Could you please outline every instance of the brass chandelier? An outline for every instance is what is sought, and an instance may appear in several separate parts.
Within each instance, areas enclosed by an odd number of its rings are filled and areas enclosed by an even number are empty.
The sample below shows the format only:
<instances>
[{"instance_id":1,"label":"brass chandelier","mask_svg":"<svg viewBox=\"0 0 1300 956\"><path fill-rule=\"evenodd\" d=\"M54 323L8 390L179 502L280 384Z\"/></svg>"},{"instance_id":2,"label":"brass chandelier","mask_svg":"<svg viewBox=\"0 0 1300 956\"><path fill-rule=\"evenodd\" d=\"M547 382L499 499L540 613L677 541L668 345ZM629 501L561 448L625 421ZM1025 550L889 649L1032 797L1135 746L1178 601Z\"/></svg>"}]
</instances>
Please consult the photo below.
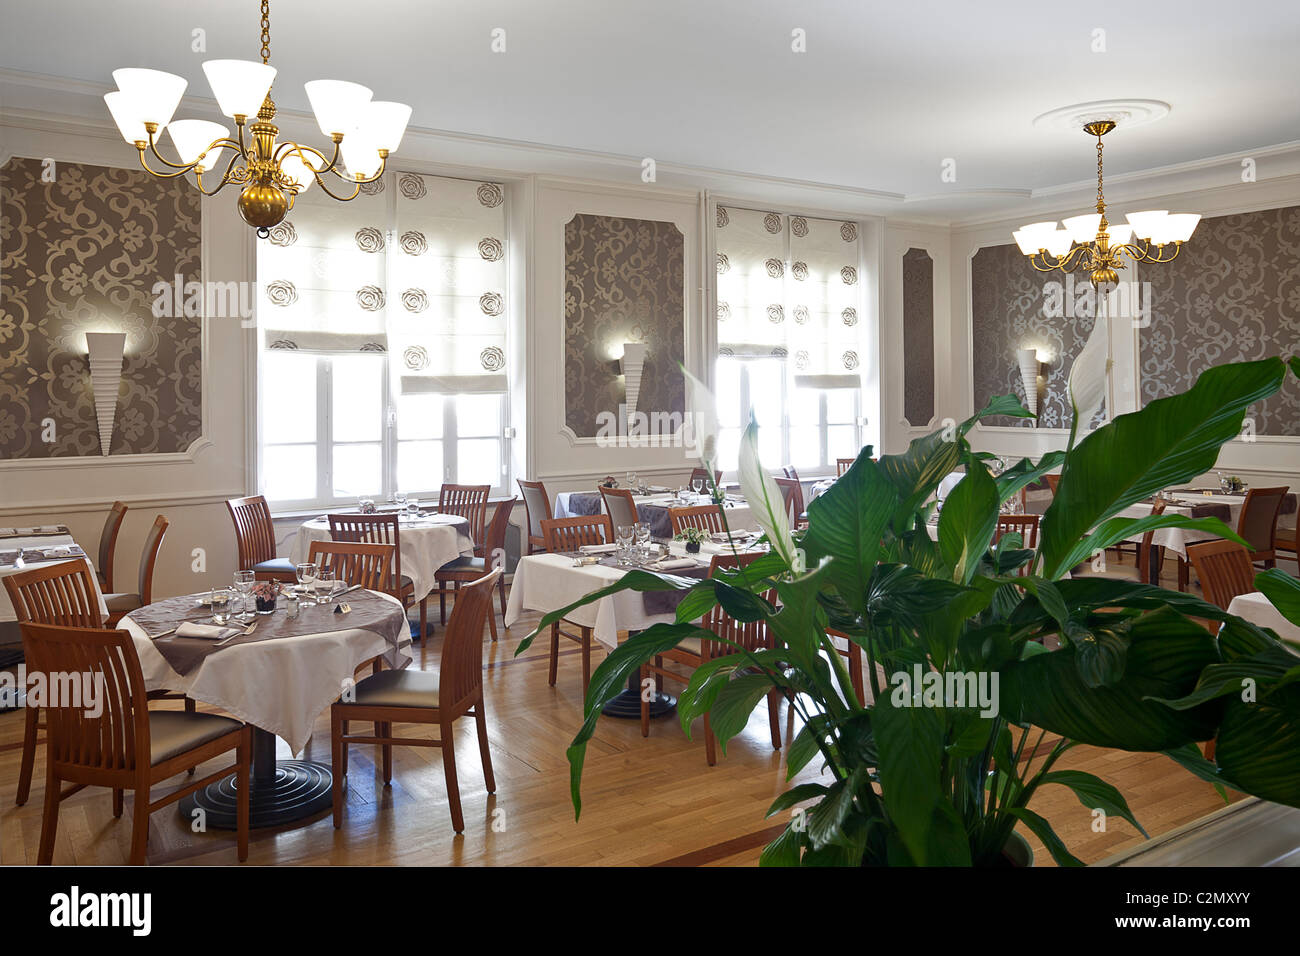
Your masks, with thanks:
<instances>
[{"instance_id":1,"label":"brass chandelier","mask_svg":"<svg viewBox=\"0 0 1300 956\"><path fill-rule=\"evenodd\" d=\"M334 143L331 157L312 147L292 142L277 142L276 107L269 94L277 70L270 66L269 0L261 0L261 61L211 60L202 65L221 112L235 121L236 137L219 123L197 119L171 120L188 83L181 77L152 69L122 68L112 73L118 89L105 95L106 103L125 140L137 147L142 168L161 179L172 179L193 172L196 185L204 195L213 195L232 183L243 186L238 201L239 215L263 237L288 214L297 196L315 183L334 200L348 201L383 174L388 156L398 148L412 110L401 103L373 101L371 90L358 84L336 80L314 80L304 85L320 130ZM157 139L166 128L180 162L171 162L159 152ZM326 177L332 174L352 189L332 192ZM214 185L211 179L227 149L233 152ZM146 152L163 168L151 169Z\"/></svg>"},{"instance_id":2,"label":"brass chandelier","mask_svg":"<svg viewBox=\"0 0 1300 956\"><path fill-rule=\"evenodd\" d=\"M1103 136L1115 128L1116 122L1110 119L1087 121L1082 130L1097 138L1097 192L1096 213L1064 219L1059 230L1055 221L1031 223L1014 232L1013 237L1036 270L1042 272L1083 270L1098 290L1109 290L1119 282L1118 270L1125 269L1124 258L1139 263L1166 263L1177 257L1183 243L1189 239L1201 217L1197 214L1171 214L1165 210L1151 210L1127 214L1127 224L1113 225L1107 220L1103 189Z\"/></svg>"}]
</instances>

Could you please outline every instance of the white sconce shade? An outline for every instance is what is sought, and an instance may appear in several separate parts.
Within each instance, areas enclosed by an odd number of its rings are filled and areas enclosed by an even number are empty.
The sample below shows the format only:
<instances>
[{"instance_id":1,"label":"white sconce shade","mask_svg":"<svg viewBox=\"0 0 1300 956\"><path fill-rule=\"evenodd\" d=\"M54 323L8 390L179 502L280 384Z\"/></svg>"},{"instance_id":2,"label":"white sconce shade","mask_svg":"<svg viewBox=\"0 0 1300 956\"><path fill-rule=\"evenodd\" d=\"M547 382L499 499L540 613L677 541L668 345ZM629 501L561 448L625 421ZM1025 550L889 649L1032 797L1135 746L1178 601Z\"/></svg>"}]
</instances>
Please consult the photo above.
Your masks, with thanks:
<instances>
[{"instance_id":1,"label":"white sconce shade","mask_svg":"<svg viewBox=\"0 0 1300 956\"><path fill-rule=\"evenodd\" d=\"M1037 416L1039 401L1039 363L1036 350L1028 348L1017 349L1017 359L1020 369L1025 390L1027 408Z\"/></svg>"},{"instance_id":2,"label":"white sconce shade","mask_svg":"<svg viewBox=\"0 0 1300 956\"><path fill-rule=\"evenodd\" d=\"M143 120L139 119L135 108L129 101L126 94L119 90L105 94L104 100L123 138L130 144L149 141Z\"/></svg>"},{"instance_id":3,"label":"white sconce shade","mask_svg":"<svg viewBox=\"0 0 1300 956\"><path fill-rule=\"evenodd\" d=\"M627 343L624 347L624 352L621 364L623 374L625 378L625 413L630 423L637 408L645 358L648 350L647 345L640 343Z\"/></svg>"},{"instance_id":4,"label":"white sconce shade","mask_svg":"<svg viewBox=\"0 0 1300 956\"><path fill-rule=\"evenodd\" d=\"M228 129L217 123L198 119L177 120L168 126L168 132L176 149L182 164L188 164L197 160L212 143L229 135ZM219 148L214 151L208 152L199 168L205 170L215 169L225 148Z\"/></svg>"},{"instance_id":5,"label":"white sconce shade","mask_svg":"<svg viewBox=\"0 0 1300 956\"><path fill-rule=\"evenodd\" d=\"M1044 247L1052 255L1059 258L1067 254L1071 249L1073 242L1070 232L1065 229L1059 229L1046 236L1046 243Z\"/></svg>"},{"instance_id":6,"label":"white sconce shade","mask_svg":"<svg viewBox=\"0 0 1300 956\"><path fill-rule=\"evenodd\" d=\"M187 86L187 82L184 78L161 71L138 68L124 68L113 71L113 77L120 91L126 94L126 102L131 113L126 114L143 123L153 122L157 124L159 133L170 122Z\"/></svg>"},{"instance_id":7,"label":"white sconce shade","mask_svg":"<svg viewBox=\"0 0 1300 956\"><path fill-rule=\"evenodd\" d=\"M1082 245L1091 241L1097 236L1101 218L1100 214L1095 213L1072 217L1062 220L1063 225L1074 241Z\"/></svg>"},{"instance_id":8,"label":"white sconce shade","mask_svg":"<svg viewBox=\"0 0 1300 956\"><path fill-rule=\"evenodd\" d=\"M1047 247L1048 238L1056 232L1056 221L1050 221L1027 224L1013 234L1022 252L1027 255L1032 255Z\"/></svg>"},{"instance_id":9,"label":"white sconce shade","mask_svg":"<svg viewBox=\"0 0 1300 956\"><path fill-rule=\"evenodd\" d=\"M342 157L349 173L356 179L369 179L377 173L383 161L378 152L378 148L368 130L355 130L345 135L341 145Z\"/></svg>"},{"instance_id":10,"label":"white sconce shade","mask_svg":"<svg viewBox=\"0 0 1300 956\"><path fill-rule=\"evenodd\" d=\"M304 84L312 109L322 133L327 136L346 133L356 129L363 117L373 94L369 88L351 82L335 80L314 80Z\"/></svg>"},{"instance_id":11,"label":"white sconce shade","mask_svg":"<svg viewBox=\"0 0 1300 956\"><path fill-rule=\"evenodd\" d=\"M384 101L372 101L367 104L358 130L372 142L375 148L395 152L400 144L412 112L412 107L400 103Z\"/></svg>"},{"instance_id":12,"label":"white sconce shade","mask_svg":"<svg viewBox=\"0 0 1300 956\"><path fill-rule=\"evenodd\" d=\"M86 333L87 350L102 456L109 454L121 379L126 333Z\"/></svg>"},{"instance_id":13,"label":"white sconce shade","mask_svg":"<svg viewBox=\"0 0 1300 956\"><path fill-rule=\"evenodd\" d=\"M1185 242L1190 238L1201 218L1200 214L1170 214L1165 219L1167 241L1178 242Z\"/></svg>"},{"instance_id":14,"label":"white sconce shade","mask_svg":"<svg viewBox=\"0 0 1300 956\"><path fill-rule=\"evenodd\" d=\"M222 113L233 118L237 116L255 117L268 94L277 71L274 67L259 62L227 59L205 61L202 67Z\"/></svg>"},{"instance_id":15,"label":"white sconce shade","mask_svg":"<svg viewBox=\"0 0 1300 956\"><path fill-rule=\"evenodd\" d=\"M281 170L284 174L297 183L299 194L306 192L314 181L313 166L304 159L301 150L286 153L281 162Z\"/></svg>"},{"instance_id":16,"label":"white sconce shade","mask_svg":"<svg viewBox=\"0 0 1300 956\"><path fill-rule=\"evenodd\" d=\"M1112 224L1108 228L1109 243L1111 247L1127 244L1131 241L1133 230L1131 226L1124 224Z\"/></svg>"},{"instance_id":17,"label":"white sconce shade","mask_svg":"<svg viewBox=\"0 0 1300 956\"><path fill-rule=\"evenodd\" d=\"M1153 232L1163 221L1168 214L1166 210L1151 210L1131 213L1126 216L1127 221L1133 228L1133 234L1140 239L1148 240L1152 238Z\"/></svg>"}]
</instances>

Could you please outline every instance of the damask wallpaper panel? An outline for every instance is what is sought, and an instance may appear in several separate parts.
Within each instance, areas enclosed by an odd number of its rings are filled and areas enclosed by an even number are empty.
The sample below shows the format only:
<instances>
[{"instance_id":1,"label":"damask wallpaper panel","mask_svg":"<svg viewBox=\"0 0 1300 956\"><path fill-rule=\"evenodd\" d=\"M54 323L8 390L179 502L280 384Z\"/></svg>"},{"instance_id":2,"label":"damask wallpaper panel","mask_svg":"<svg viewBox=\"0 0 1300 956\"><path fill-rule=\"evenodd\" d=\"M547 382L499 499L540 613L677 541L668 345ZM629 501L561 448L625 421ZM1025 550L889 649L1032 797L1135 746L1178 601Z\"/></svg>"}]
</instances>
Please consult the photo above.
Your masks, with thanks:
<instances>
[{"instance_id":1,"label":"damask wallpaper panel","mask_svg":"<svg viewBox=\"0 0 1300 956\"><path fill-rule=\"evenodd\" d=\"M914 427L926 426L934 416L935 402L934 322L934 262L925 249L911 248L903 255L902 266L903 351L904 419Z\"/></svg>"},{"instance_id":2,"label":"damask wallpaper panel","mask_svg":"<svg viewBox=\"0 0 1300 956\"><path fill-rule=\"evenodd\" d=\"M626 341L648 345L637 407L643 413L685 413L684 381L679 366L684 357L685 277L684 238L675 223L577 214L565 225L565 421L579 438L597 435L602 411L617 414L619 405L625 401L624 386L613 365Z\"/></svg>"},{"instance_id":3,"label":"damask wallpaper panel","mask_svg":"<svg viewBox=\"0 0 1300 956\"><path fill-rule=\"evenodd\" d=\"M45 161L14 157L0 169L0 458L49 458L101 454L84 337L86 331L121 331L128 339L110 455L182 452L201 435L201 316L153 315L155 283L200 281L200 203L198 191L182 180L162 181L142 171L68 163L53 164L51 182L44 181ZM54 442L42 441L46 418L54 420Z\"/></svg>"},{"instance_id":4,"label":"damask wallpaper panel","mask_svg":"<svg viewBox=\"0 0 1300 956\"><path fill-rule=\"evenodd\" d=\"M1206 367L1227 362L1253 360L1275 355L1286 357L1300 352L1300 205L1205 219L1172 263L1144 268L1140 276L1151 288L1151 326L1140 330L1140 388L1143 403L1187 390ZM1300 390L1285 386L1278 394L1252 407L1246 414L1255 418L1257 435L1300 436Z\"/></svg>"}]
</instances>

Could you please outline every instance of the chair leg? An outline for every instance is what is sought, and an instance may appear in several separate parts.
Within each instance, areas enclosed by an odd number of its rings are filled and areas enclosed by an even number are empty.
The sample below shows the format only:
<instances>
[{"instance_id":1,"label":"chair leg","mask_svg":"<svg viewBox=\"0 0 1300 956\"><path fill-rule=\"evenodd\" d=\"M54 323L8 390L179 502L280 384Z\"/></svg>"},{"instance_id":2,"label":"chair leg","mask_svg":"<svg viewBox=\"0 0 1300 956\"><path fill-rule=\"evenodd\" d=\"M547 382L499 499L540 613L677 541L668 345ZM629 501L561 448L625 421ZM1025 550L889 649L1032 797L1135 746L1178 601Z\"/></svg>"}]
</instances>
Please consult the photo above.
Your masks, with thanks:
<instances>
[{"instance_id":1,"label":"chair leg","mask_svg":"<svg viewBox=\"0 0 1300 956\"><path fill-rule=\"evenodd\" d=\"M1178 590L1181 592L1187 592L1189 587L1189 565L1187 561L1183 556L1178 556Z\"/></svg>"},{"instance_id":2,"label":"chair leg","mask_svg":"<svg viewBox=\"0 0 1300 956\"><path fill-rule=\"evenodd\" d=\"M137 787L134 792L132 836L129 865L137 866L146 864L146 857L149 823L149 789L145 787Z\"/></svg>"},{"instance_id":3,"label":"chair leg","mask_svg":"<svg viewBox=\"0 0 1300 956\"><path fill-rule=\"evenodd\" d=\"M345 741L342 751L342 766L343 776L346 777L349 770L349 757L350 751ZM342 733L345 737L349 732L350 722L345 719L341 721Z\"/></svg>"},{"instance_id":4,"label":"chair leg","mask_svg":"<svg viewBox=\"0 0 1300 956\"><path fill-rule=\"evenodd\" d=\"M582 657L582 690L584 701L587 695L590 678L591 666L591 641L592 629L588 627L581 627Z\"/></svg>"},{"instance_id":5,"label":"chair leg","mask_svg":"<svg viewBox=\"0 0 1300 956\"><path fill-rule=\"evenodd\" d=\"M248 855L251 806L251 777L250 768L252 744L252 728L246 725L243 729L237 751L237 762L236 785L238 791L237 798L237 858L239 862L246 862Z\"/></svg>"},{"instance_id":6,"label":"chair leg","mask_svg":"<svg viewBox=\"0 0 1300 956\"><path fill-rule=\"evenodd\" d=\"M548 682L550 686L555 686L557 678L558 659L559 647L559 623L555 622L551 626L550 660L549 669Z\"/></svg>"},{"instance_id":7,"label":"chair leg","mask_svg":"<svg viewBox=\"0 0 1300 956\"><path fill-rule=\"evenodd\" d=\"M392 773L392 744L382 744L382 773L385 786L391 785ZM383 722L376 725L376 736L387 738L392 737L392 722Z\"/></svg>"},{"instance_id":8,"label":"chair leg","mask_svg":"<svg viewBox=\"0 0 1300 956\"><path fill-rule=\"evenodd\" d=\"M703 719L704 723L707 765L712 766L716 765L716 742L715 737L712 731L709 716L706 712Z\"/></svg>"},{"instance_id":9,"label":"chair leg","mask_svg":"<svg viewBox=\"0 0 1300 956\"><path fill-rule=\"evenodd\" d=\"M484 700L480 699L475 706L475 716L480 750L487 793L495 793L496 787L491 761L489 742L487 732Z\"/></svg>"},{"instance_id":10,"label":"chair leg","mask_svg":"<svg viewBox=\"0 0 1300 956\"><path fill-rule=\"evenodd\" d=\"M16 805L23 806L29 798L34 765L38 732L39 707L27 706L25 713L21 761L16 801Z\"/></svg>"},{"instance_id":11,"label":"chair leg","mask_svg":"<svg viewBox=\"0 0 1300 956\"><path fill-rule=\"evenodd\" d=\"M664 689L664 678L662 673L663 663L662 656L657 655L655 658L655 685L657 693L662 693Z\"/></svg>"},{"instance_id":12,"label":"chair leg","mask_svg":"<svg viewBox=\"0 0 1300 956\"><path fill-rule=\"evenodd\" d=\"M454 830L458 833L463 832L464 826L455 763L454 735L451 721L445 720L440 725L444 766L449 804Z\"/></svg>"},{"instance_id":13,"label":"chair leg","mask_svg":"<svg viewBox=\"0 0 1300 956\"><path fill-rule=\"evenodd\" d=\"M793 690L787 698L787 716L786 737L793 742L794 736L794 726L796 714L796 709L794 705Z\"/></svg>"},{"instance_id":14,"label":"chair leg","mask_svg":"<svg viewBox=\"0 0 1300 956\"><path fill-rule=\"evenodd\" d=\"M504 573L498 580L498 588L500 601L501 613L503 621L507 610L507 598L505 584Z\"/></svg>"},{"instance_id":15,"label":"chair leg","mask_svg":"<svg viewBox=\"0 0 1300 956\"><path fill-rule=\"evenodd\" d=\"M780 725L779 703L782 695L774 687L767 695L767 699L771 739L774 750L780 750L782 745Z\"/></svg>"},{"instance_id":16,"label":"chair leg","mask_svg":"<svg viewBox=\"0 0 1300 956\"><path fill-rule=\"evenodd\" d=\"M638 685L642 688L640 696L640 710L641 734L644 738L648 738L650 729L649 712L649 701L647 700L644 688L645 681L649 675L647 666L643 664L640 669L639 674L639 680Z\"/></svg>"},{"instance_id":17,"label":"chair leg","mask_svg":"<svg viewBox=\"0 0 1300 956\"><path fill-rule=\"evenodd\" d=\"M858 645L850 642L849 672L852 685L860 703L865 703L865 691L862 654Z\"/></svg>"},{"instance_id":18,"label":"chair leg","mask_svg":"<svg viewBox=\"0 0 1300 956\"><path fill-rule=\"evenodd\" d=\"M190 698L186 697L184 701L184 708L185 712L191 714L196 713L196 701Z\"/></svg>"},{"instance_id":19,"label":"chair leg","mask_svg":"<svg viewBox=\"0 0 1300 956\"><path fill-rule=\"evenodd\" d=\"M112 810L114 818L120 818L124 811L124 791L120 788L114 788L112 792Z\"/></svg>"},{"instance_id":20,"label":"chair leg","mask_svg":"<svg viewBox=\"0 0 1300 956\"><path fill-rule=\"evenodd\" d=\"M427 635L427 604L428 602L427 597L421 599L420 604L420 630L419 639L422 644Z\"/></svg>"},{"instance_id":21,"label":"chair leg","mask_svg":"<svg viewBox=\"0 0 1300 956\"><path fill-rule=\"evenodd\" d=\"M50 765L47 769L42 822L37 861L39 865L51 865L58 823L61 782Z\"/></svg>"},{"instance_id":22,"label":"chair leg","mask_svg":"<svg viewBox=\"0 0 1300 956\"><path fill-rule=\"evenodd\" d=\"M491 607L489 606L487 617L489 625L491 638L492 642L498 642L498 634L495 614Z\"/></svg>"},{"instance_id":23,"label":"chair leg","mask_svg":"<svg viewBox=\"0 0 1300 956\"><path fill-rule=\"evenodd\" d=\"M440 618L442 626L446 624L446 595L447 593L445 583L439 582L439 589Z\"/></svg>"},{"instance_id":24,"label":"chair leg","mask_svg":"<svg viewBox=\"0 0 1300 956\"><path fill-rule=\"evenodd\" d=\"M331 755L333 814L334 827L338 829L342 826L343 804L343 783L346 772L343 763L343 757L347 745L342 739L344 732L344 724L337 712L332 709L331 718Z\"/></svg>"}]
</instances>

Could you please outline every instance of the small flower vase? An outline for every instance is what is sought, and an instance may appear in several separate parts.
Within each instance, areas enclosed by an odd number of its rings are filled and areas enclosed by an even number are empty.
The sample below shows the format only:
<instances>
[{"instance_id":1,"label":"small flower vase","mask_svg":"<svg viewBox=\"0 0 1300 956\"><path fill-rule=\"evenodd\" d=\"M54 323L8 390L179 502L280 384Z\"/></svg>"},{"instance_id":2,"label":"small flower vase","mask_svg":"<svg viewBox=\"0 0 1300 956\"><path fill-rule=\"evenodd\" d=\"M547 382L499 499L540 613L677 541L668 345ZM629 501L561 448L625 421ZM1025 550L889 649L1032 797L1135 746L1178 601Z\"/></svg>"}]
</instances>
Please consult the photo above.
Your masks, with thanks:
<instances>
[{"instance_id":1,"label":"small flower vase","mask_svg":"<svg viewBox=\"0 0 1300 956\"><path fill-rule=\"evenodd\" d=\"M262 615L270 615L276 609L277 598L273 596L269 598L263 598L259 597L255 598L256 604L257 614Z\"/></svg>"},{"instance_id":2,"label":"small flower vase","mask_svg":"<svg viewBox=\"0 0 1300 956\"><path fill-rule=\"evenodd\" d=\"M685 545L685 550L687 553L696 554L700 552L701 548L701 543L697 541L687 541Z\"/></svg>"}]
</instances>

